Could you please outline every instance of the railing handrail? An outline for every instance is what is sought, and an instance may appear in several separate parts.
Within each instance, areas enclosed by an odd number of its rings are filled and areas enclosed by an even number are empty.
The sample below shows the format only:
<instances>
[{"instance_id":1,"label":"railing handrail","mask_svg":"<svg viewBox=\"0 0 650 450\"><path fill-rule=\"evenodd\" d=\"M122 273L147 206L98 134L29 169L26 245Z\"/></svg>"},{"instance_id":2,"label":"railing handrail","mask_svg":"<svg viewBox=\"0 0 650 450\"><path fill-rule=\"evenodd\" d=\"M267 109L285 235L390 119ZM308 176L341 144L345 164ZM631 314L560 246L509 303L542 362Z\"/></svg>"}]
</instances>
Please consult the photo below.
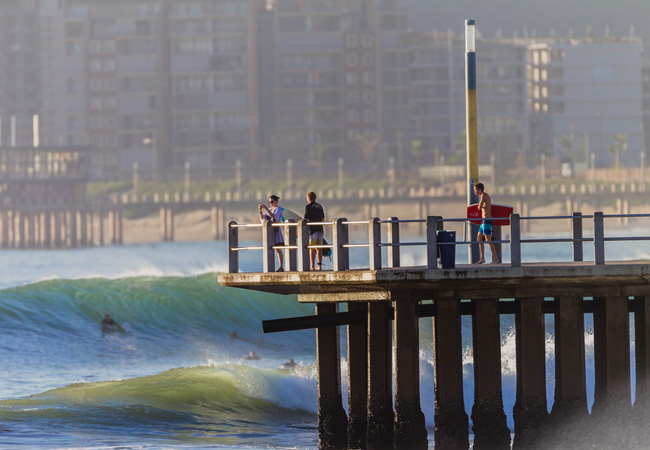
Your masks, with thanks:
<instances>
[{"instance_id":1,"label":"railing handrail","mask_svg":"<svg viewBox=\"0 0 650 450\"><path fill-rule=\"evenodd\" d=\"M427 268L438 269L437 248L449 246L486 244L486 241L470 240L466 239L448 242L438 242L437 232L443 229L444 223L462 222L466 228L470 223L485 220L481 218L444 218L440 216L430 216L426 219L400 219L393 217L384 220L374 217L367 220L350 220L342 218L331 221L315 222L300 221L278 222L265 221L259 224L239 224L233 221L228 226L229 272L239 272L238 252L249 250L262 250L264 254L264 271L273 271L275 262L274 250L289 252L289 270L305 271L309 270L309 251L313 249L331 249L334 271L343 271L349 268L349 248L369 248L370 270L378 270L382 268L381 248L386 248L388 252L388 268L400 267L400 248L410 246L427 246ZM650 241L650 236L605 236L605 228L604 219L617 218L650 218L650 214L610 214L606 215L601 212L594 212L591 216L576 212L571 215L543 216L528 216L522 217L515 213L508 217L493 217L488 220L509 220L510 239L501 239L499 235L489 243L497 245L510 244L510 267L521 267L521 245L541 243L573 243L573 262L583 261L583 243L594 242L594 265L605 265L605 242L636 241ZM572 220L572 237L559 237L523 238L520 224L522 220ZM399 224L426 223L426 241L399 241ZM333 235L332 242L316 245L309 245L309 226L318 225L331 227ZM240 228L261 228L263 236L262 245L240 247L238 243ZM350 242L348 228L353 225L368 225L368 240L364 242ZM585 219L593 219L593 236L588 237L583 236L582 224ZM276 232L269 232L273 227L280 228L285 236L285 245L276 245L274 236ZM386 241L381 241L380 225L386 225Z\"/></svg>"}]
</instances>

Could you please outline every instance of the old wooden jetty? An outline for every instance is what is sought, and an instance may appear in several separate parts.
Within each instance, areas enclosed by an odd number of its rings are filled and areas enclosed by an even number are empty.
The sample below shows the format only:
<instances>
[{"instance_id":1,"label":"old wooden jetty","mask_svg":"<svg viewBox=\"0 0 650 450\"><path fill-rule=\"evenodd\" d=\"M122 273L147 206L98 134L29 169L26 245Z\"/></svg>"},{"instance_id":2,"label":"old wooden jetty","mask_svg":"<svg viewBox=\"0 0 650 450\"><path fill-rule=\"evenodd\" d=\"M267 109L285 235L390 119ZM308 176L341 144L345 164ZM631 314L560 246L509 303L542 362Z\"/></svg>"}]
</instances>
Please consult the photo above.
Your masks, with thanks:
<instances>
[{"instance_id":1,"label":"old wooden jetty","mask_svg":"<svg viewBox=\"0 0 650 450\"><path fill-rule=\"evenodd\" d=\"M309 272L308 230L305 223L229 224L229 272L218 276L222 285L283 294L296 294L300 302L315 303L315 316L265 321L266 332L316 328L317 337L319 437L322 449L424 449L429 445L421 402L435 402L434 440L436 449L468 449L471 435L475 449L509 449L514 434L513 448L639 448L633 442L646 442L648 421L646 415L650 377L650 261L613 261L606 259L606 246L623 240L646 241L650 236L614 236L606 233L606 222L621 215L592 214L533 218L512 214L509 229L503 229L504 264L489 265L447 264L441 268L437 250L447 246L476 244L465 239L454 242L439 242L437 230L466 219L446 219L432 215L425 220L425 240L407 242L400 239L399 226L406 221L393 218L350 222L344 218L322 223L332 231L333 271ZM508 428L502 398L500 319L501 314L515 315L517 380L513 430ZM420 398L418 318L433 317L434 369L434 398ZM474 404L469 419L464 406L461 319L462 315L471 315L474 371ZM543 263L522 261L522 246L544 244L561 241L572 248L572 260ZM521 234L524 220L568 220L573 231L562 237L532 240ZM587 401L585 361L585 314L593 314L595 393L591 412ZM555 396L551 406L547 402L545 315L554 317L555 373ZM342 405L339 326L347 326L348 406ZM287 272L275 273L275 248L270 239L279 225L286 233ZM400 248L416 245L426 249L426 266L405 268L400 259ZM264 270L254 273L240 273L239 254L246 250L261 250ZM260 227L261 245L239 246L239 229ZM368 266L350 269L349 251L358 247L368 247ZM351 238L352 227L363 228L361 243ZM631 370L631 325L633 329L634 365ZM338 310L342 303L347 305L345 313Z\"/></svg>"}]
</instances>

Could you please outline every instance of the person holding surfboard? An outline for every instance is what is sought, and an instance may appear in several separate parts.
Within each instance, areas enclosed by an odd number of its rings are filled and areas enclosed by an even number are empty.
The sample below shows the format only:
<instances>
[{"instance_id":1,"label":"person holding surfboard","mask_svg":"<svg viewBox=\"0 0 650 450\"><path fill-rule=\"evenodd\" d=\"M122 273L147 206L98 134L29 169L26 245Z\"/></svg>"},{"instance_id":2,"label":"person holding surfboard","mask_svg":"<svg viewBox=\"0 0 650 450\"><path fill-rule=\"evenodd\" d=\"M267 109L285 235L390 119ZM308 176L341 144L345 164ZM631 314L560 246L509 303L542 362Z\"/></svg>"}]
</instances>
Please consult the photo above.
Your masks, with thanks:
<instances>
[{"instance_id":1,"label":"person holding surfboard","mask_svg":"<svg viewBox=\"0 0 650 450\"><path fill-rule=\"evenodd\" d=\"M315 222L313 223L323 222L325 218L324 208L318 203L316 203L316 194L312 191L307 193L306 198L308 203L305 207L304 219L308 222ZM323 225L309 225L309 245L323 245ZM322 270L322 265L323 252L322 248L310 248L310 270Z\"/></svg>"},{"instance_id":2,"label":"person holding surfboard","mask_svg":"<svg viewBox=\"0 0 650 450\"><path fill-rule=\"evenodd\" d=\"M492 201L490 196L485 192L483 183L477 183L474 187L474 192L479 198L478 208L483 219L478 231L477 238L478 241L487 241L492 255L492 264L500 263L494 244L492 242ZM475 263L480 264L485 263L485 253L484 244L480 243L479 246L480 259Z\"/></svg>"}]
</instances>

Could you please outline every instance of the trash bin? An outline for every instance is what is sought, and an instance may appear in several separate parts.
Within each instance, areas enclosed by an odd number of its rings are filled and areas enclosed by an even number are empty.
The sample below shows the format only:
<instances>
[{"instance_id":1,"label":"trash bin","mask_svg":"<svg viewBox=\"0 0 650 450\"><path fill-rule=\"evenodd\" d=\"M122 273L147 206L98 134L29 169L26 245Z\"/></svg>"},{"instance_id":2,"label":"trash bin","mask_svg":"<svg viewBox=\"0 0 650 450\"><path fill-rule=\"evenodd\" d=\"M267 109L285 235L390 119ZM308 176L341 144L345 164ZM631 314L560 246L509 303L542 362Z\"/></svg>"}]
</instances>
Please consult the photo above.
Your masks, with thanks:
<instances>
[{"instance_id":1,"label":"trash bin","mask_svg":"<svg viewBox=\"0 0 650 450\"><path fill-rule=\"evenodd\" d=\"M455 263L456 245L438 245L438 250L440 257L442 267L447 269L451 268L455 268ZM437 232L437 239L438 243L456 242L456 231L441 230Z\"/></svg>"}]
</instances>

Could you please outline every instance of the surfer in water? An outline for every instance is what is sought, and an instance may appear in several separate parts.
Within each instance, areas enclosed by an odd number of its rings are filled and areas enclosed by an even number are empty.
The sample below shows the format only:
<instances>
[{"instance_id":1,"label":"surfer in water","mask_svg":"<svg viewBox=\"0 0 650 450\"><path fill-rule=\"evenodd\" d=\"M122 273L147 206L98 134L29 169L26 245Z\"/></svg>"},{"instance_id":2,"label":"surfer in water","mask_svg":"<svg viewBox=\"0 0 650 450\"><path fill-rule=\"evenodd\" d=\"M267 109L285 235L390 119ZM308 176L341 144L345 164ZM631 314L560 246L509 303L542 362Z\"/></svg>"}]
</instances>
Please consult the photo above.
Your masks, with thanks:
<instances>
[{"instance_id":1,"label":"surfer in water","mask_svg":"<svg viewBox=\"0 0 650 450\"><path fill-rule=\"evenodd\" d=\"M483 183L477 183L474 187L474 194L478 196L479 198L478 208L481 213L483 220L478 232L477 237L477 241L487 241L492 255L492 264L500 263L494 244L492 242L492 204L491 197L485 192ZM475 264L481 264L485 263L485 253L484 244L480 243L479 246L480 259Z\"/></svg>"},{"instance_id":2,"label":"surfer in water","mask_svg":"<svg viewBox=\"0 0 650 450\"><path fill-rule=\"evenodd\" d=\"M289 361L281 365L280 364L280 368L293 368L298 366L298 364L292 359L294 358L290 358Z\"/></svg>"},{"instance_id":3,"label":"surfer in water","mask_svg":"<svg viewBox=\"0 0 650 450\"><path fill-rule=\"evenodd\" d=\"M260 360L261 358L257 355L255 351L250 351L249 355L244 358L246 360Z\"/></svg>"},{"instance_id":4,"label":"surfer in water","mask_svg":"<svg viewBox=\"0 0 650 450\"><path fill-rule=\"evenodd\" d=\"M124 328L118 323L108 314L104 312L104 318L101 322L102 335L104 335L106 331L111 331L118 330L122 332L125 332Z\"/></svg>"}]
</instances>

